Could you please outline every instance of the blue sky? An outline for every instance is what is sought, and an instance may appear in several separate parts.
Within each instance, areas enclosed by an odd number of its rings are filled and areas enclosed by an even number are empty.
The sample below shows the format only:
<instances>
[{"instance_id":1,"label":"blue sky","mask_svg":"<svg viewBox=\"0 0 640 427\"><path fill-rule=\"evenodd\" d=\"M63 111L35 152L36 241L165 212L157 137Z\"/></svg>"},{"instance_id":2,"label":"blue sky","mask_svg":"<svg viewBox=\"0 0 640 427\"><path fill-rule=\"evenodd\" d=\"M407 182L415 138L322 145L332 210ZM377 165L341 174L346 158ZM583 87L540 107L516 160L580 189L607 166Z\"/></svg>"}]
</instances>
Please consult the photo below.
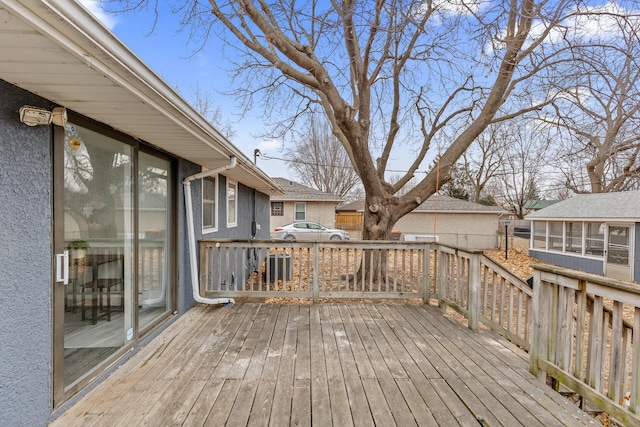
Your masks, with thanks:
<instances>
[{"instance_id":1,"label":"blue sky","mask_svg":"<svg viewBox=\"0 0 640 427\"><path fill-rule=\"evenodd\" d=\"M273 157L283 157L281 141L258 137L264 130L260 118L260 112L256 109L242 117L238 115L242 111L234 98L222 94L230 89L230 79L223 67L221 46L215 36L211 37L204 50L190 57L194 47L188 45L188 34L178 32L177 17L172 15L169 10L161 11L158 22L153 32L153 12L142 12L113 15L103 12L97 0L80 0L84 5L102 22L130 49L171 86L177 89L184 98L189 100L196 87L202 92L210 95L214 103L221 107L225 120L231 122L236 133L231 141L251 160L256 147L263 153ZM258 159L258 166L270 176L294 178L288 174L289 169L284 161ZM161 5L166 7L166 3L161 1Z\"/></svg>"}]
</instances>

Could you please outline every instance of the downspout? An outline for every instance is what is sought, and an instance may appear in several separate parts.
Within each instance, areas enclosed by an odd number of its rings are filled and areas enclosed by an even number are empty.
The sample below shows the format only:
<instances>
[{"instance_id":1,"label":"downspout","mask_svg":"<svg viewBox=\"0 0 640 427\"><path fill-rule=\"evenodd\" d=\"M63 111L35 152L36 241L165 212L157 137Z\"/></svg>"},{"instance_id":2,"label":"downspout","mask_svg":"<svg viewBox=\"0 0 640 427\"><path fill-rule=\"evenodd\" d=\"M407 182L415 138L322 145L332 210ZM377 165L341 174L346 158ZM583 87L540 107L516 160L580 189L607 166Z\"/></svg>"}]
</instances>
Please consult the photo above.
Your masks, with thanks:
<instances>
[{"instance_id":1,"label":"downspout","mask_svg":"<svg viewBox=\"0 0 640 427\"><path fill-rule=\"evenodd\" d=\"M227 170L235 168L237 163L237 158L231 155L229 164L224 166L192 175L184 179L183 183L184 187L187 226L191 273L191 277L193 296L194 300L199 303L215 305L218 304L235 303L234 298L219 298L211 299L202 297L199 292L199 278L197 264L197 248L196 244L191 191L190 181L211 176Z\"/></svg>"}]
</instances>

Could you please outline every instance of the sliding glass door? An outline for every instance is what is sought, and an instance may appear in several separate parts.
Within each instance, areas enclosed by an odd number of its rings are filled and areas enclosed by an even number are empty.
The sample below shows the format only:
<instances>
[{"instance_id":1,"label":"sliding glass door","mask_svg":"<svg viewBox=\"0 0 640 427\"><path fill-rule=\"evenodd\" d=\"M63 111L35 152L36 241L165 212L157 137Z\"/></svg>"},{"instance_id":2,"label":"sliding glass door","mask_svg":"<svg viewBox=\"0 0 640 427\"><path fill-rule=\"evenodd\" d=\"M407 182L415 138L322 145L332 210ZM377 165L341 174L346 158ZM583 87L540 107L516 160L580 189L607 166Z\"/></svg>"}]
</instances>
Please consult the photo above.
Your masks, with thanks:
<instances>
[{"instance_id":1,"label":"sliding glass door","mask_svg":"<svg viewBox=\"0 0 640 427\"><path fill-rule=\"evenodd\" d=\"M138 220L139 228L138 273L138 284L139 328L143 330L172 308L171 295L170 291L171 265L167 257L171 252L171 217L170 213L171 199L170 183L171 179L171 162L167 159L157 157L140 151L139 158L139 195Z\"/></svg>"},{"instance_id":2,"label":"sliding glass door","mask_svg":"<svg viewBox=\"0 0 640 427\"><path fill-rule=\"evenodd\" d=\"M172 238L171 225L171 159L143 151L137 146L71 122L54 137L54 244L57 253L56 280L54 288L54 398L56 406L82 388L105 366L139 337L141 331L151 326L172 310L171 271Z\"/></svg>"}]
</instances>

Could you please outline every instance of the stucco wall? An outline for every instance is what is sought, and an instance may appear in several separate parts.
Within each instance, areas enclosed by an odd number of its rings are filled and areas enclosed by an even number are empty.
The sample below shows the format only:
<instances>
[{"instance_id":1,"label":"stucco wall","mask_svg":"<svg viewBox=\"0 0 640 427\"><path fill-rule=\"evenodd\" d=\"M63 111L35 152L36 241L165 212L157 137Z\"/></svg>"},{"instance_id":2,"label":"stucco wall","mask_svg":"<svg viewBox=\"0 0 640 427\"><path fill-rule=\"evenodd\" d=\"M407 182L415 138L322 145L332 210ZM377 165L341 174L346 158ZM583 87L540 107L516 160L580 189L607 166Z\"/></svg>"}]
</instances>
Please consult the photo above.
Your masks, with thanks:
<instances>
[{"instance_id":1,"label":"stucco wall","mask_svg":"<svg viewBox=\"0 0 640 427\"><path fill-rule=\"evenodd\" d=\"M51 288L51 185L50 128L46 126L29 127L19 122L18 111L21 105L49 107L48 102L0 80L0 261L0 353L0 421L5 426L42 426L48 423L51 404Z\"/></svg>"},{"instance_id":2,"label":"stucco wall","mask_svg":"<svg viewBox=\"0 0 640 427\"><path fill-rule=\"evenodd\" d=\"M408 214L397 222L393 229L405 233L434 235L434 220L436 224L436 233L441 243L463 248L474 249L488 249L497 247L497 236L499 221L497 214L476 214L448 213L444 212L435 216L431 213L421 213L416 212Z\"/></svg>"},{"instance_id":3,"label":"stucco wall","mask_svg":"<svg viewBox=\"0 0 640 427\"><path fill-rule=\"evenodd\" d=\"M316 202L308 201L306 204L306 221L316 222L331 228L335 227L335 208L338 204L334 202ZM275 227L276 227L288 224L294 222L295 202L289 202L283 202L284 214L283 216L270 216L270 229L272 233Z\"/></svg>"}]
</instances>

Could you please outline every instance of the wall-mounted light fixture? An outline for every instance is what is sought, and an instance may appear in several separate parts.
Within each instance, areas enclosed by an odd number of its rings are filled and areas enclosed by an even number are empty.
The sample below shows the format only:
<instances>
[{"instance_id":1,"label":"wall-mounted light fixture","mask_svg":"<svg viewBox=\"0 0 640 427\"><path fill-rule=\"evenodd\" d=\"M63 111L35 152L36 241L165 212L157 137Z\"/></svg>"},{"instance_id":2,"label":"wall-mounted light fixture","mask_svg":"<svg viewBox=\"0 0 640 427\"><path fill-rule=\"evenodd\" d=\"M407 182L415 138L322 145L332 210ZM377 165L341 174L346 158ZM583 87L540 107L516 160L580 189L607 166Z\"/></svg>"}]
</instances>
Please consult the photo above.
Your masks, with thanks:
<instances>
[{"instance_id":1,"label":"wall-mounted light fixture","mask_svg":"<svg viewBox=\"0 0 640 427\"><path fill-rule=\"evenodd\" d=\"M24 105L19 110L20 121L28 126L47 125L52 123L59 126L64 127L67 122L67 112L65 107L56 107L51 111L44 108Z\"/></svg>"}]
</instances>

